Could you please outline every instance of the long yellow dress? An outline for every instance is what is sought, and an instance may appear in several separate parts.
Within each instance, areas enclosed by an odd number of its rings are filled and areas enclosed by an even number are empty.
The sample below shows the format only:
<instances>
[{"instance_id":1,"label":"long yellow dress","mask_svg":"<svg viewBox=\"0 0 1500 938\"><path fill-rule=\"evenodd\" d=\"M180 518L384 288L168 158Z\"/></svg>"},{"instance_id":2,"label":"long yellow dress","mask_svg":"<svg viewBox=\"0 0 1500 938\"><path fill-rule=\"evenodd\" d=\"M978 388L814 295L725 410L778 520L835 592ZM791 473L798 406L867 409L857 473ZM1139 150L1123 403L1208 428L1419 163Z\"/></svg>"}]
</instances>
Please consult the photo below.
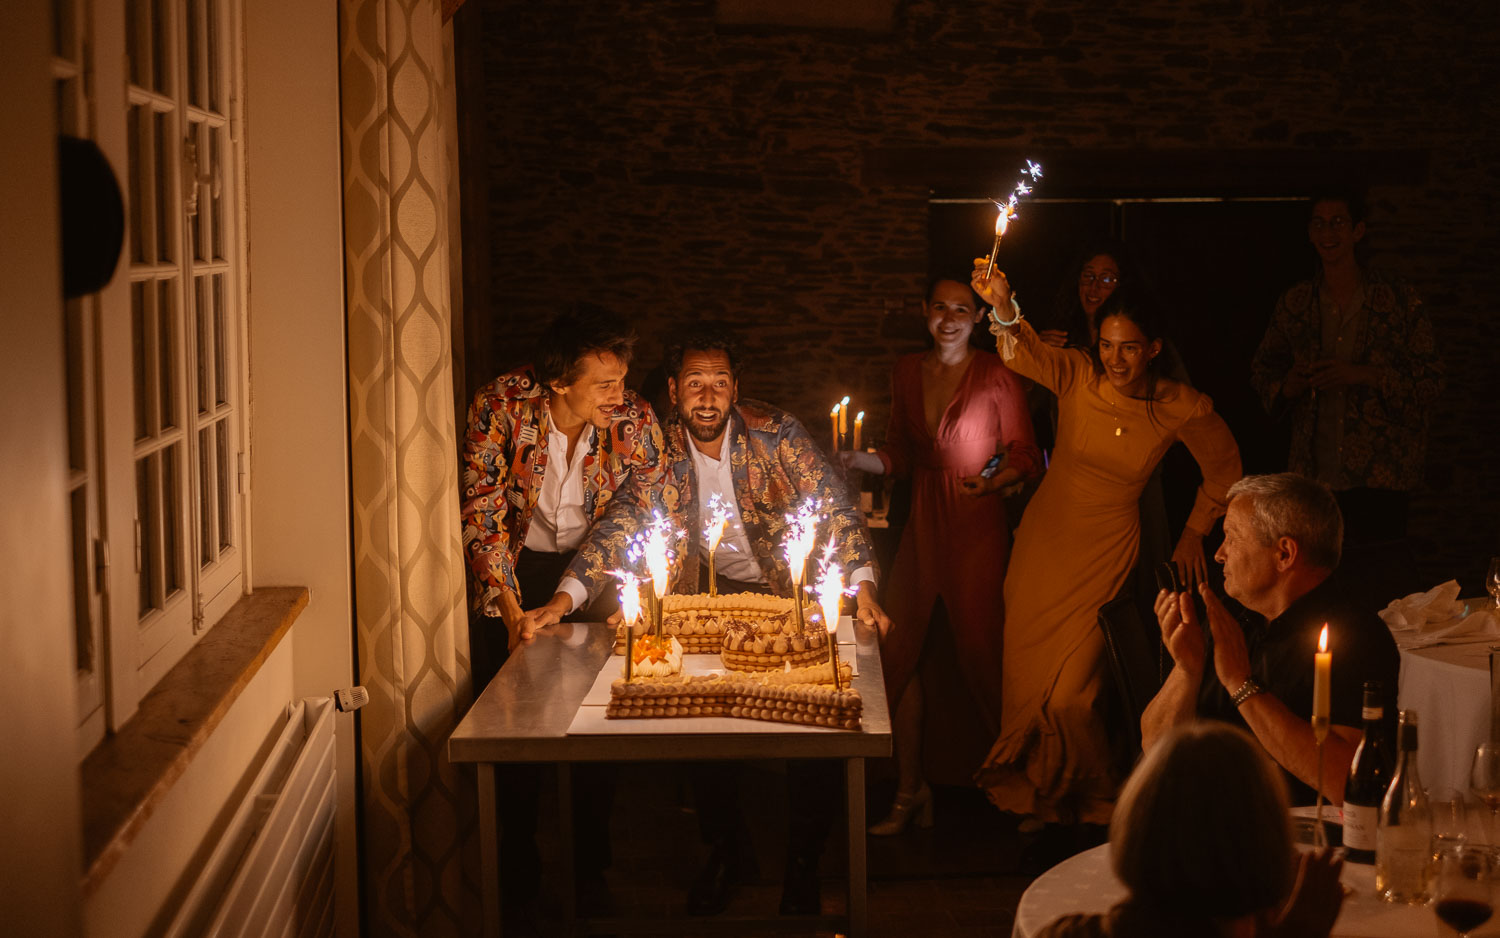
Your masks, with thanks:
<instances>
[{"instance_id":1,"label":"long yellow dress","mask_svg":"<svg viewBox=\"0 0 1500 938\"><path fill-rule=\"evenodd\" d=\"M1138 499L1157 462L1175 441L1183 442L1199 464L1204 479L1187 525L1204 534L1225 510L1227 488L1241 477L1238 445L1207 397L1188 386L1162 379L1152 403L1123 396L1097 372L1087 351L1049 347L1023 322L1000 340L1000 354L1012 370L1052 390L1059 399L1058 439L1049 469L1018 527L1004 588L1005 611L1001 733L976 778L999 808L1046 821L1108 823L1117 791L1105 727L1095 707L1106 673L1103 637L1097 625L1098 608L1118 594L1135 562L1139 544Z\"/></svg>"}]
</instances>

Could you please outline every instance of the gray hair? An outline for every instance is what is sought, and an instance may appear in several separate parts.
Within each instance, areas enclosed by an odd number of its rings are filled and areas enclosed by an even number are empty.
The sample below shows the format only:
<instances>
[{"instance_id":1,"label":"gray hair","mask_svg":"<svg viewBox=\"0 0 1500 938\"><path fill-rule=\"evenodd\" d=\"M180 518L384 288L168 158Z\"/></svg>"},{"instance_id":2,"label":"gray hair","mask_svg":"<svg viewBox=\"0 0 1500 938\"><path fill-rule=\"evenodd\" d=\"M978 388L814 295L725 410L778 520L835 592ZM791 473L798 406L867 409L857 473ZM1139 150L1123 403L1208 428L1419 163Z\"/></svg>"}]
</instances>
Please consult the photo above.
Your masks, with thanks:
<instances>
[{"instance_id":1,"label":"gray hair","mask_svg":"<svg viewBox=\"0 0 1500 938\"><path fill-rule=\"evenodd\" d=\"M1343 532L1343 519L1337 502L1332 492L1323 484L1295 473L1283 473L1246 476L1228 488L1228 498L1231 502L1238 497L1250 498L1252 527L1264 545L1269 546L1283 536L1295 541L1303 557L1311 564L1332 570L1340 563Z\"/></svg>"}]
</instances>

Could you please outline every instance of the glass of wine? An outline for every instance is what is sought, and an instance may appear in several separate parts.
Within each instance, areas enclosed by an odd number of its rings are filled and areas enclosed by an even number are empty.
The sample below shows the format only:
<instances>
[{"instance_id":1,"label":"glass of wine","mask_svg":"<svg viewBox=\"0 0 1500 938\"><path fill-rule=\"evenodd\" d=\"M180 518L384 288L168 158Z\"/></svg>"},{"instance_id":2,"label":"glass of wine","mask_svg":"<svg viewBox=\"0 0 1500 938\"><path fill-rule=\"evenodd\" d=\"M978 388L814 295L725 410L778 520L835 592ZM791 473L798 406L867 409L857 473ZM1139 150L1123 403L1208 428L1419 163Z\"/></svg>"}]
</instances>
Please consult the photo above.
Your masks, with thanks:
<instances>
[{"instance_id":1,"label":"glass of wine","mask_svg":"<svg viewBox=\"0 0 1500 938\"><path fill-rule=\"evenodd\" d=\"M1500 557L1491 557L1486 579L1486 587L1494 602L1496 611L1500 613Z\"/></svg>"},{"instance_id":2,"label":"glass of wine","mask_svg":"<svg viewBox=\"0 0 1500 938\"><path fill-rule=\"evenodd\" d=\"M1449 844L1437 856L1434 910L1438 918L1465 936L1489 920L1493 915L1492 892L1494 865L1490 848L1457 844Z\"/></svg>"},{"instance_id":3,"label":"glass of wine","mask_svg":"<svg viewBox=\"0 0 1500 938\"><path fill-rule=\"evenodd\" d=\"M1478 747L1472 764L1470 781L1471 791L1490 811L1489 839L1491 846L1500 846L1500 828L1496 827L1500 819L1500 742L1486 742Z\"/></svg>"}]
</instances>

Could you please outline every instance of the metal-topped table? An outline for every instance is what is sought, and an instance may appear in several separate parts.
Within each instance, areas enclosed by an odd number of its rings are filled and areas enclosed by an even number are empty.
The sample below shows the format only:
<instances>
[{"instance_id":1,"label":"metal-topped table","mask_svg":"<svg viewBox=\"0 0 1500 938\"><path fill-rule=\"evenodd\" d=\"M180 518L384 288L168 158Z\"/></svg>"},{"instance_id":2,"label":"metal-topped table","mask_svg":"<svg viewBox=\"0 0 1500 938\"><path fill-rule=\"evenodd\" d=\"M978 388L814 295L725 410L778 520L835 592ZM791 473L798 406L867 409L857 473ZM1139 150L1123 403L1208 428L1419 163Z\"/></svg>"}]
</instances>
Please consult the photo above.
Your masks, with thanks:
<instances>
[{"instance_id":1,"label":"metal-topped table","mask_svg":"<svg viewBox=\"0 0 1500 938\"><path fill-rule=\"evenodd\" d=\"M848 828L848 890L847 925L850 936L863 936L867 931L864 759L890 756L893 741L875 630L858 624L854 628L858 668L852 685L862 693L862 730L764 732L764 723L754 732L684 733L673 730L674 719L660 719L661 733L568 736L569 726L610 652L614 636L603 623L565 623L540 630L533 642L516 650L448 739L450 761L476 763L478 773L485 935L500 935L500 918L495 763L553 762L558 765L561 840L565 863L571 866L571 762L608 762L785 759L842 759L845 763ZM561 877L568 928L573 926L572 875Z\"/></svg>"}]
</instances>

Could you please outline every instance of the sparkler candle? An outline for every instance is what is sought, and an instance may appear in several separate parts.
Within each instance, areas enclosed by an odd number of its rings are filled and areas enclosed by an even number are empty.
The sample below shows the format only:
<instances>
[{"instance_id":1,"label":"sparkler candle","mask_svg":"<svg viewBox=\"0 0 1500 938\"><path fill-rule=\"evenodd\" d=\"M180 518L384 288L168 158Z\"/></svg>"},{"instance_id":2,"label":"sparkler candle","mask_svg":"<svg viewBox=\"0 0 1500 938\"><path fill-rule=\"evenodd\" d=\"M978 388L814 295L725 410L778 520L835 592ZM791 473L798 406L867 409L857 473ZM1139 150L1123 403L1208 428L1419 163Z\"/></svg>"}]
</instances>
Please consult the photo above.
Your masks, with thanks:
<instances>
[{"instance_id":1,"label":"sparkler candle","mask_svg":"<svg viewBox=\"0 0 1500 938\"><path fill-rule=\"evenodd\" d=\"M859 411L855 417L853 435L852 450L857 452L862 450L862 425L865 415L865 411Z\"/></svg>"},{"instance_id":2,"label":"sparkler candle","mask_svg":"<svg viewBox=\"0 0 1500 938\"><path fill-rule=\"evenodd\" d=\"M717 595L715 568L715 551L721 540L731 516L730 511L716 492L710 499L707 505L710 515L710 519L705 528L705 537L707 545L707 552L709 596Z\"/></svg>"},{"instance_id":3,"label":"sparkler candle","mask_svg":"<svg viewBox=\"0 0 1500 938\"><path fill-rule=\"evenodd\" d=\"M829 636L830 660L836 690L842 690L837 649L837 629L840 616L840 608L843 591L843 576L834 557L834 547L830 539L818 586L818 594L825 625Z\"/></svg>"},{"instance_id":4,"label":"sparkler candle","mask_svg":"<svg viewBox=\"0 0 1500 938\"><path fill-rule=\"evenodd\" d=\"M836 453L840 447L839 418L841 408L841 404L835 404L830 412L831 426L831 453Z\"/></svg>"},{"instance_id":5,"label":"sparkler candle","mask_svg":"<svg viewBox=\"0 0 1500 938\"><path fill-rule=\"evenodd\" d=\"M633 671L634 626L641 612L639 581L633 573L621 572L617 574L620 580L620 602L625 631L625 655L624 678L628 682L632 679Z\"/></svg>"},{"instance_id":6,"label":"sparkler candle","mask_svg":"<svg viewBox=\"0 0 1500 938\"><path fill-rule=\"evenodd\" d=\"M805 623L802 609L806 562L814 545L818 510L815 502L809 502L795 515L787 516L788 526L784 548L793 585L793 596L799 630L805 630Z\"/></svg>"},{"instance_id":7,"label":"sparkler candle","mask_svg":"<svg viewBox=\"0 0 1500 938\"><path fill-rule=\"evenodd\" d=\"M998 211L995 224L993 244L986 269L985 279L989 279L994 274L999 246L1011 219L1017 216L1017 206L1020 198L1030 193L1033 188L1025 181L1029 177L1033 183L1043 177L1042 167L1034 161L1027 160L1026 166L1022 171L1022 178L1018 181L1005 202L995 201Z\"/></svg>"},{"instance_id":8,"label":"sparkler candle","mask_svg":"<svg viewBox=\"0 0 1500 938\"><path fill-rule=\"evenodd\" d=\"M663 516L657 513L649 530L645 546L645 557L652 581L652 591L655 599L652 609L652 624L655 635L659 640L662 636L662 623L663 601L668 589L668 568L667 541L668 523Z\"/></svg>"}]
</instances>

